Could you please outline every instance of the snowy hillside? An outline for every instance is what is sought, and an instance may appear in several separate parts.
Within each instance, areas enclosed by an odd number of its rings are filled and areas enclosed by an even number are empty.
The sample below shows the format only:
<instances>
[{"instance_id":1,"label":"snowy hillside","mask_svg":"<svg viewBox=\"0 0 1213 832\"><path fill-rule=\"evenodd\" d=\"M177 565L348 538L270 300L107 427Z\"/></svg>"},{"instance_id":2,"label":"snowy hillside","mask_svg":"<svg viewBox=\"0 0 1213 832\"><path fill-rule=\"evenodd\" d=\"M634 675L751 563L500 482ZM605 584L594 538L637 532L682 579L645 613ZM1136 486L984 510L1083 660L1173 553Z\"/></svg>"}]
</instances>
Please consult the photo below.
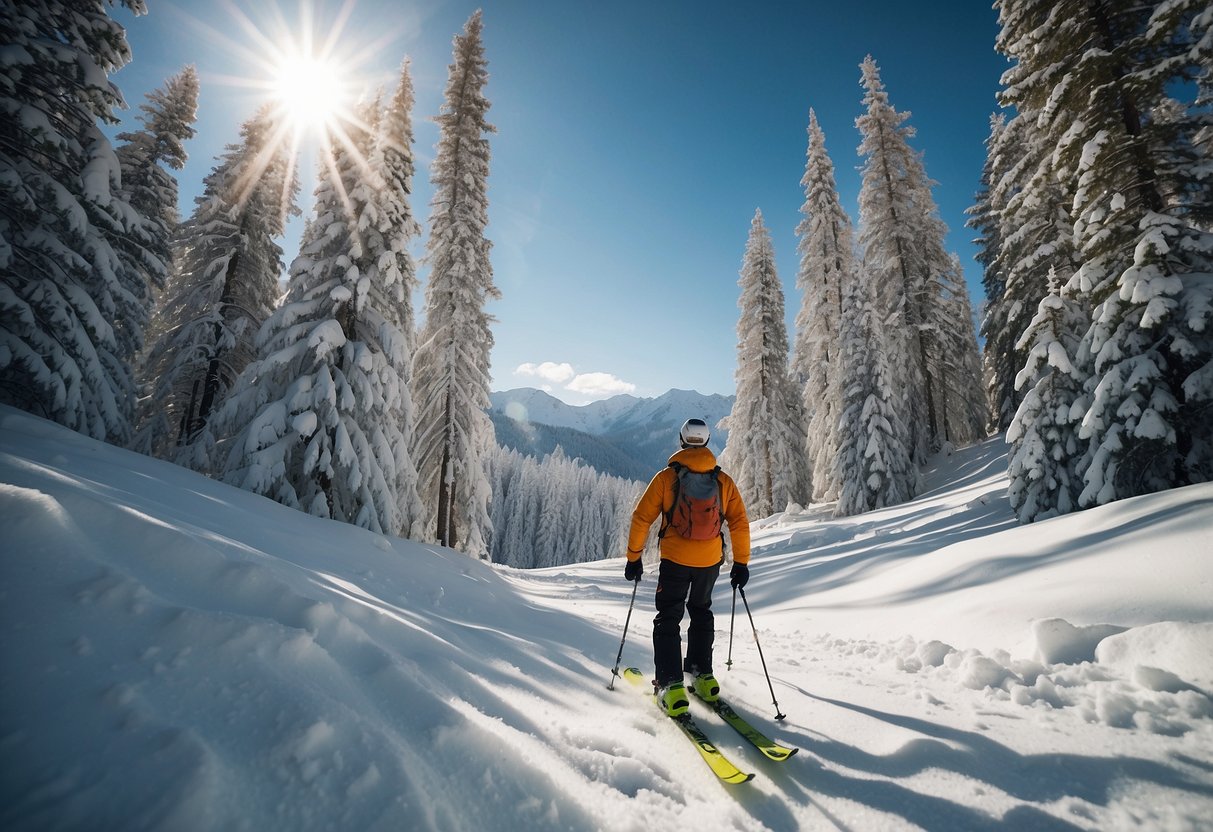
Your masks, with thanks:
<instances>
[{"instance_id":1,"label":"snowy hillside","mask_svg":"<svg viewBox=\"0 0 1213 832\"><path fill-rule=\"evenodd\" d=\"M0 408L0 591L3 706L0 710L1 826L7 830L57 829L274 830L328 829L555 830L745 829L1209 829L1213 807L1213 485L1170 491L1020 528L1006 506L1003 446L996 440L940 461L923 496L909 504L840 521L819 507L754 523L753 579L746 592L785 721L778 726L749 623L740 604L728 671L730 590L717 589L717 672L738 710L802 752L782 765L763 761L708 712L695 711L714 742L756 779L740 787L720 785L679 731L625 684L606 690L631 595L619 560L529 573L493 567L452 552L313 518L157 461L115 449L12 409ZM623 661L649 670L653 565L640 586Z\"/></svg>"},{"instance_id":2,"label":"snowy hillside","mask_svg":"<svg viewBox=\"0 0 1213 832\"><path fill-rule=\"evenodd\" d=\"M641 400L631 395L620 395L581 406L569 405L544 391L533 388L517 388L511 390L491 393L490 398L493 410L504 414L520 422L533 422L559 427L567 427L593 435L599 435L606 432L607 426L636 405Z\"/></svg>"},{"instance_id":3,"label":"snowy hillside","mask_svg":"<svg viewBox=\"0 0 1213 832\"><path fill-rule=\"evenodd\" d=\"M603 474L646 483L653 475L656 466L636 458L625 448L618 446L605 438L566 427L558 427L536 422L517 421L493 409L488 413L494 427L495 438L498 445L518 452L534 459L541 460L560 447L568 457L578 459Z\"/></svg>"},{"instance_id":4,"label":"snowy hillside","mask_svg":"<svg viewBox=\"0 0 1213 832\"><path fill-rule=\"evenodd\" d=\"M669 455L677 449L676 438L678 429L688 417L702 418L713 428L710 446L718 454L723 450L729 433L716 425L731 411L733 398L716 394L706 395L693 391L673 389L655 398L640 398L622 395L580 406L569 405L543 391L531 387L491 393L491 410L524 425L535 424L571 429L597 438L633 460L634 464L611 464L607 454L597 453L588 462L611 475L646 480L665 465ZM592 442L583 439L580 444L591 446ZM513 444L520 450L527 452L527 448Z\"/></svg>"},{"instance_id":5,"label":"snowy hillside","mask_svg":"<svg viewBox=\"0 0 1213 832\"><path fill-rule=\"evenodd\" d=\"M665 428L672 424L675 431L687 417L705 418L722 440L728 434L714 426L730 412L733 398L717 394L706 395L693 391L671 389L657 398L639 398L628 395L621 395L583 405L569 405L543 391L531 387L491 393L492 409L518 420L571 428L594 435L602 435L659 423Z\"/></svg>"}]
</instances>

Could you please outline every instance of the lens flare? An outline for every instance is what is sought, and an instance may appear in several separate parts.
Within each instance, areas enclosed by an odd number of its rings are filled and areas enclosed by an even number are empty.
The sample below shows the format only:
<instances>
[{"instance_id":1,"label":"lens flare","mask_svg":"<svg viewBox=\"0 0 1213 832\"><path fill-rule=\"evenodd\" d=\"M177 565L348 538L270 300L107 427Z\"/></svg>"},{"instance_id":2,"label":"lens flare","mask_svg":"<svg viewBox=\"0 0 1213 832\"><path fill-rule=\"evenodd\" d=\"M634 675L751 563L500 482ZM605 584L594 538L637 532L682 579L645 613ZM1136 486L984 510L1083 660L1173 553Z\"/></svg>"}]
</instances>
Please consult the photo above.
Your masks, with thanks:
<instances>
[{"instance_id":1,"label":"lens flare","mask_svg":"<svg viewBox=\"0 0 1213 832\"><path fill-rule=\"evenodd\" d=\"M273 92L284 115L297 130L314 130L331 126L347 105L347 85L342 76L342 70L334 62L301 55L283 57L274 74Z\"/></svg>"}]
</instances>

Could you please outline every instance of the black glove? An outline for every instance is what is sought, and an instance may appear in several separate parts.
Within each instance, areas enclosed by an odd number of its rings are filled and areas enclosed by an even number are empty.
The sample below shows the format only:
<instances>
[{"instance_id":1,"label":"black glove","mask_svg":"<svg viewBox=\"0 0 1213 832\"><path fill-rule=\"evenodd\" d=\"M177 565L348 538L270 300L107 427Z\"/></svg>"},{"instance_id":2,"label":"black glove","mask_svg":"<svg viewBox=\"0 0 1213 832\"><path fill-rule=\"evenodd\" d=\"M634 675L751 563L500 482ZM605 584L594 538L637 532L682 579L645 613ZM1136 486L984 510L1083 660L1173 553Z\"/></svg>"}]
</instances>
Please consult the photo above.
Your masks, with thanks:
<instances>
[{"instance_id":1,"label":"black glove","mask_svg":"<svg viewBox=\"0 0 1213 832\"><path fill-rule=\"evenodd\" d=\"M643 573L643 564L640 558L633 560L628 560L626 564L624 573L625 577L628 581L639 581Z\"/></svg>"},{"instance_id":2,"label":"black glove","mask_svg":"<svg viewBox=\"0 0 1213 832\"><path fill-rule=\"evenodd\" d=\"M744 588L749 579L749 570L747 564L738 563L734 563L731 570L730 576L732 588Z\"/></svg>"}]
</instances>

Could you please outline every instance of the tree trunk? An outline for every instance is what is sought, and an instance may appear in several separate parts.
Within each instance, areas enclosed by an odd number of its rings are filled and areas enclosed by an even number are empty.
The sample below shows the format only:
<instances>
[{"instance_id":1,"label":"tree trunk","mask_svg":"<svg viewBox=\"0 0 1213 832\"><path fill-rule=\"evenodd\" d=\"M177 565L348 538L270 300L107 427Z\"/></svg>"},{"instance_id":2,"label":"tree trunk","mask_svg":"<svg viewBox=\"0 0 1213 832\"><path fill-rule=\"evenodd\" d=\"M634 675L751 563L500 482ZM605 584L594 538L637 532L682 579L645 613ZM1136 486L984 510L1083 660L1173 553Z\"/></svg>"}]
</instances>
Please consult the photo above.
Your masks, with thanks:
<instances>
[{"instance_id":1,"label":"tree trunk","mask_svg":"<svg viewBox=\"0 0 1213 832\"><path fill-rule=\"evenodd\" d=\"M1165 203L1158 189L1158 178L1145 143L1142 139L1142 123L1139 110L1130 92L1122 81L1126 73L1122 65L1116 67L1116 88L1121 107L1120 118L1127 133L1131 138L1130 148L1136 170L1136 188L1140 199L1149 211L1160 212L1164 209ZM1118 44L1104 0L1091 0L1089 10L1103 43L1103 48L1110 54L1114 52Z\"/></svg>"},{"instance_id":2,"label":"tree trunk","mask_svg":"<svg viewBox=\"0 0 1213 832\"><path fill-rule=\"evenodd\" d=\"M441 465L439 469L439 484L436 532L436 538L438 543L449 548L454 548L457 542L455 518L453 509L455 490L454 461L452 453L452 421L451 394L448 388L445 414L446 426Z\"/></svg>"},{"instance_id":3,"label":"tree trunk","mask_svg":"<svg viewBox=\"0 0 1213 832\"><path fill-rule=\"evenodd\" d=\"M220 374L221 361L220 344L223 334L223 315L234 299L233 287L240 259L240 250L236 249L233 253L225 272L224 287L219 303L219 319L214 326L214 337L215 341L205 377L203 391L197 416L193 421L187 441L192 441L205 426L214 405L221 381ZM242 222L241 232L243 236L244 229Z\"/></svg>"}]
</instances>

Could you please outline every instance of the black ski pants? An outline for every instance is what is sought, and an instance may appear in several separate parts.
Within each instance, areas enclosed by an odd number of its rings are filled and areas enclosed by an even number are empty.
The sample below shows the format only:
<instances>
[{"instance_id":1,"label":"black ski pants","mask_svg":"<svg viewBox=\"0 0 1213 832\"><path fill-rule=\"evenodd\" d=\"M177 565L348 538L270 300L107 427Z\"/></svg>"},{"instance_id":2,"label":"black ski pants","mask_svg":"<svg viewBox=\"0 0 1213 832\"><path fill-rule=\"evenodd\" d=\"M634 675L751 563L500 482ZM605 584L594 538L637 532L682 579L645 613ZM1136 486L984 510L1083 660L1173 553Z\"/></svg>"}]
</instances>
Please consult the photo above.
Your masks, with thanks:
<instances>
[{"instance_id":1,"label":"black ski pants","mask_svg":"<svg viewBox=\"0 0 1213 832\"><path fill-rule=\"evenodd\" d=\"M714 637L714 618L711 608L713 589L721 568L721 563L708 567L688 567L662 558L659 568L653 638L656 682L661 686L682 680L684 668L680 626L684 611L689 611L690 619L687 632L687 647L685 667L694 668L700 673L712 672L712 652Z\"/></svg>"}]
</instances>

